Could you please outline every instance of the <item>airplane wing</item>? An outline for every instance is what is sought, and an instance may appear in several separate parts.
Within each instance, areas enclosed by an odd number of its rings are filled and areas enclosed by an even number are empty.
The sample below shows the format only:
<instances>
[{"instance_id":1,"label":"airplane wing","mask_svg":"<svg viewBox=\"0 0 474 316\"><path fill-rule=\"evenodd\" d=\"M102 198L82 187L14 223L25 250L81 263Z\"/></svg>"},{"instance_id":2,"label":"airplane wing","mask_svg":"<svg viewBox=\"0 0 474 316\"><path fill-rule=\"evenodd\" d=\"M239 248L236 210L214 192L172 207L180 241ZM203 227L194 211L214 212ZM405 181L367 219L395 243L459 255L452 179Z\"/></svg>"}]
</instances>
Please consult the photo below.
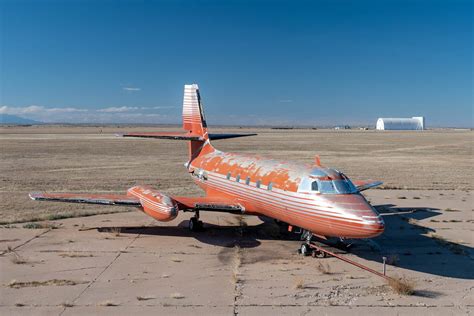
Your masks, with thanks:
<instances>
[{"instance_id":1,"label":"airplane wing","mask_svg":"<svg viewBox=\"0 0 474 316\"><path fill-rule=\"evenodd\" d=\"M137 206L141 206L140 198L130 195L98 194L76 193L40 193L36 192L28 194L31 199L41 201L52 201L59 202L80 203L110 205ZM223 198L201 197L190 197L170 196L170 198L176 201L180 210L187 210L192 211L196 210L235 213L242 213L244 210L243 206L231 200Z\"/></svg>"},{"instance_id":2,"label":"airplane wing","mask_svg":"<svg viewBox=\"0 0 474 316\"><path fill-rule=\"evenodd\" d=\"M383 182L379 181L368 180L366 181L359 181L355 180L357 181L353 181L354 185L356 186L359 191L363 191L369 189L379 186L383 184Z\"/></svg>"},{"instance_id":3,"label":"airplane wing","mask_svg":"<svg viewBox=\"0 0 474 316\"><path fill-rule=\"evenodd\" d=\"M76 203L100 204L105 205L116 205L137 206L141 206L139 199L132 196L123 195L103 194L72 193L40 193L37 192L28 194L32 200L47 201L65 202Z\"/></svg>"}]
</instances>

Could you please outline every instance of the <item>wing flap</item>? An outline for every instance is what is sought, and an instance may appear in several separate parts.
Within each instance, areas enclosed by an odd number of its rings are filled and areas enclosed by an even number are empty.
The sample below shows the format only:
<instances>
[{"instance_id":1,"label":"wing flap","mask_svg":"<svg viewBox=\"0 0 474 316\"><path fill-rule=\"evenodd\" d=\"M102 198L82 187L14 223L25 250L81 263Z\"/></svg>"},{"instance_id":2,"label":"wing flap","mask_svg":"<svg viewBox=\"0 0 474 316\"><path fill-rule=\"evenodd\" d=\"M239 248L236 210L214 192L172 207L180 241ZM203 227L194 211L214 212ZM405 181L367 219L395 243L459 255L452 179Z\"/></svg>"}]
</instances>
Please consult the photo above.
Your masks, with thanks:
<instances>
[{"instance_id":1,"label":"wing flap","mask_svg":"<svg viewBox=\"0 0 474 316\"><path fill-rule=\"evenodd\" d=\"M378 181L368 180L366 181L353 181L359 191L363 191L369 189L382 185L383 183L382 181Z\"/></svg>"},{"instance_id":2,"label":"wing flap","mask_svg":"<svg viewBox=\"0 0 474 316\"><path fill-rule=\"evenodd\" d=\"M245 211L244 207L238 203L234 201L225 198L215 197L187 197L173 196L172 198L177 202L180 209L211 211L233 213L241 214Z\"/></svg>"},{"instance_id":3,"label":"wing flap","mask_svg":"<svg viewBox=\"0 0 474 316\"><path fill-rule=\"evenodd\" d=\"M43 201L67 202L72 203L86 203L91 204L114 205L118 205L139 206L141 202L136 198L132 196L122 195L107 194L67 193L47 193L35 192L29 194L30 198L34 200Z\"/></svg>"}]
</instances>

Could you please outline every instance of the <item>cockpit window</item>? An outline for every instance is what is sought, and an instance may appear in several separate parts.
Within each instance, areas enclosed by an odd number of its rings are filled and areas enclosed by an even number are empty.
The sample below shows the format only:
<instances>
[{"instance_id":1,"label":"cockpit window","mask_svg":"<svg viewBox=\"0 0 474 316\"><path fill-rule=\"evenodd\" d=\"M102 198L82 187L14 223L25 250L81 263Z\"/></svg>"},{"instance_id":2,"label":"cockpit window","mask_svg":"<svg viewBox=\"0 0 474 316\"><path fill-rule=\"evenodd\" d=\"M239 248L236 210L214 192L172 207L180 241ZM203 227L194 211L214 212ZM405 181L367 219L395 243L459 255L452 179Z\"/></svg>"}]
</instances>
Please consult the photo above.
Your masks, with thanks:
<instances>
[{"instance_id":1,"label":"cockpit window","mask_svg":"<svg viewBox=\"0 0 474 316\"><path fill-rule=\"evenodd\" d=\"M350 194L357 193L358 191L354 184L350 180L349 178L342 173L334 169L313 169L311 175L308 177L303 177L298 187L298 192L310 193L311 192L318 192L322 194ZM319 177L315 176L317 174L324 174L324 176Z\"/></svg>"},{"instance_id":2,"label":"cockpit window","mask_svg":"<svg viewBox=\"0 0 474 316\"><path fill-rule=\"evenodd\" d=\"M356 193L357 191L356 187L353 185L351 181L347 179L348 180L329 180L319 181L319 191L324 194L349 194Z\"/></svg>"},{"instance_id":3,"label":"cockpit window","mask_svg":"<svg viewBox=\"0 0 474 316\"><path fill-rule=\"evenodd\" d=\"M319 191L324 194L335 194L337 193L333 184L333 181L319 181L320 186L319 187Z\"/></svg>"},{"instance_id":4,"label":"cockpit window","mask_svg":"<svg viewBox=\"0 0 474 316\"><path fill-rule=\"evenodd\" d=\"M357 190L350 180L334 180L333 183L336 189L339 193L353 193Z\"/></svg>"}]
</instances>

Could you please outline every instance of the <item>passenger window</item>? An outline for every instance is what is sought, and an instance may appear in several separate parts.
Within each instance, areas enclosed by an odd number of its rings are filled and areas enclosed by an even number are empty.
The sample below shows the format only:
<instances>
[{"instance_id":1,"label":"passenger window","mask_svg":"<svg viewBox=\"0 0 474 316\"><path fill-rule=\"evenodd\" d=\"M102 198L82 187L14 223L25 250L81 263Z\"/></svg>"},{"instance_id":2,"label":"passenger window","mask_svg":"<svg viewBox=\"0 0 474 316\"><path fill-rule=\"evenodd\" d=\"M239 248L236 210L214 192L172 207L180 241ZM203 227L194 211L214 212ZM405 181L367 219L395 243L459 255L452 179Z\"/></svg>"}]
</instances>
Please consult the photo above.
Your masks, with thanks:
<instances>
[{"instance_id":1,"label":"passenger window","mask_svg":"<svg viewBox=\"0 0 474 316\"><path fill-rule=\"evenodd\" d=\"M317 181L313 181L312 184L312 191L319 191L318 185Z\"/></svg>"},{"instance_id":2,"label":"passenger window","mask_svg":"<svg viewBox=\"0 0 474 316\"><path fill-rule=\"evenodd\" d=\"M261 182L259 179L256 183L256 187L259 188L260 188L261 184Z\"/></svg>"},{"instance_id":3,"label":"passenger window","mask_svg":"<svg viewBox=\"0 0 474 316\"><path fill-rule=\"evenodd\" d=\"M250 183L250 177L247 177L246 180L246 185L249 185Z\"/></svg>"},{"instance_id":4,"label":"passenger window","mask_svg":"<svg viewBox=\"0 0 474 316\"><path fill-rule=\"evenodd\" d=\"M270 182L267 187L267 190L272 190L273 184L274 183Z\"/></svg>"},{"instance_id":5,"label":"passenger window","mask_svg":"<svg viewBox=\"0 0 474 316\"><path fill-rule=\"evenodd\" d=\"M240 182L240 175L237 175L236 180L236 182Z\"/></svg>"},{"instance_id":6,"label":"passenger window","mask_svg":"<svg viewBox=\"0 0 474 316\"><path fill-rule=\"evenodd\" d=\"M227 177L226 177L229 181L231 177L231 172L228 172Z\"/></svg>"}]
</instances>

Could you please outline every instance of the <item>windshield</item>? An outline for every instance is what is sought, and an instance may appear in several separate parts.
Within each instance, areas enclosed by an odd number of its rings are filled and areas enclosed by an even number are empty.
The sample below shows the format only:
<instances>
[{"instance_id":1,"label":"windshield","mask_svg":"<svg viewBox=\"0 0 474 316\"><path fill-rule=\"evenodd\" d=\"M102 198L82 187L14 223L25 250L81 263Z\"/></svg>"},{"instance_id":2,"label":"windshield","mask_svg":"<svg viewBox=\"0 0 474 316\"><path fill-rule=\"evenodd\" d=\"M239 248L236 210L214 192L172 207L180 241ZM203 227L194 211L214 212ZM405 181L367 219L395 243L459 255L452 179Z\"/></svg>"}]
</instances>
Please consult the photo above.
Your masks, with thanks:
<instances>
[{"instance_id":1,"label":"windshield","mask_svg":"<svg viewBox=\"0 0 474 316\"><path fill-rule=\"evenodd\" d=\"M347 194L356 193L357 191L356 187L353 185L351 181L347 179L348 180L320 180L314 181L319 183L319 192L323 194Z\"/></svg>"}]
</instances>

